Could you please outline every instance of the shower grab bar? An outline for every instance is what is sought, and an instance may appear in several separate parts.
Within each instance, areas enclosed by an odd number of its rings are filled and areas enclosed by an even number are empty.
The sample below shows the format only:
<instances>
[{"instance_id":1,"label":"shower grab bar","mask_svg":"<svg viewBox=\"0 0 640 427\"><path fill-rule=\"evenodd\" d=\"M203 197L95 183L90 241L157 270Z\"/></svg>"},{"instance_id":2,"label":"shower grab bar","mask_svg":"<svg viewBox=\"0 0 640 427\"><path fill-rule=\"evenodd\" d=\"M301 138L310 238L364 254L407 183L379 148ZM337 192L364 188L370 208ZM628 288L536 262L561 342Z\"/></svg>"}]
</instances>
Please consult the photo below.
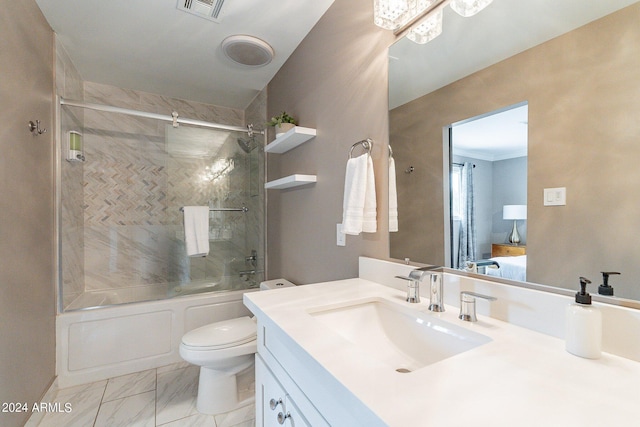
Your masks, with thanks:
<instances>
[{"instance_id":1,"label":"shower grab bar","mask_svg":"<svg viewBox=\"0 0 640 427\"><path fill-rule=\"evenodd\" d=\"M251 134L255 133L263 135L264 131L257 130L253 129L253 124L246 127L226 125L208 122L199 120L184 118L179 118L177 113L170 115L166 115L105 105L86 102L82 101L59 98L60 105L64 105L91 109L99 111L110 112L124 114L170 122L176 127L177 124L184 124L208 128L235 131L246 132Z\"/></svg>"},{"instance_id":2,"label":"shower grab bar","mask_svg":"<svg viewBox=\"0 0 640 427\"><path fill-rule=\"evenodd\" d=\"M244 206L241 208L210 208L209 211L212 212L220 212L218 211L225 212L243 212L245 213L249 211L249 208L248 208ZM184 213L184 207L180 207L179 210Z\"/></svg>"}]
</instances>

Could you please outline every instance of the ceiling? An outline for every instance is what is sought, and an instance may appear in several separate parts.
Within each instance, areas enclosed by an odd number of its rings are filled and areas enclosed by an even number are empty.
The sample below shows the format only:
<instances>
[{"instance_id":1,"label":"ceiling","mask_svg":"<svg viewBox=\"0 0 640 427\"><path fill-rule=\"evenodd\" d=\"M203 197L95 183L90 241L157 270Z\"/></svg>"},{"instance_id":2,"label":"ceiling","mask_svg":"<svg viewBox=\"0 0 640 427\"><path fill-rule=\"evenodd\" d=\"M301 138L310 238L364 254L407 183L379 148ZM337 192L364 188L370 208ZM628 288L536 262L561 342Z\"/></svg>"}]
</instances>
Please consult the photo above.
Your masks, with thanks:
<instances>
[{"instance_id":1,"label":"ceiling","mask_svg":"<svg viewBox=\"0 0 640 427\"><path fill-rule=\"evenodd\" d=\"M452 125L452 154L488 161L496 161L519 157L527 156L528 128L528 105L522 105L477 117Z\"/></svg>"},{"instance_id":2,"label":"ceiling","mask_svg":"<svg viewBox=\"0 0 640 427\"><path fill-rule=\"evenodd\" d=\"M234 108L244 109L268 83L333 2L329 0L300 1L296 0L224 0L219 23L177 9L180 0L36 0L84 80ZM637 1L631 0L582 1L576 0L494 0L492 4L477 15L470 18L463 18L445 7L443 34L426 45L418 45L403 38L391 47L389 72L391 109L506 58ZM234 63L223 55L220 44L228 35L247 34L263 39L274 48L275 56L272 62L261 68L244 67Z\"/></svg>"},{"instance_id":3,"label":"ceiling","mask_svg":"<svg viewBox=\"0 0 640 427\"><path fill-rule=\"evenodd\" d=\"M35 0L84 80L154 93L177 98L236 108L244 109L268 83L333 2L329 0L300 1L296 0L224 0L219 23L178 9L178 0ZM228 36L237 34L252 35L269 43L276 53L273 59L268 65L259 68L242 66L231 62L222 52L220 43Z\"/></svg>"}]
</instances>

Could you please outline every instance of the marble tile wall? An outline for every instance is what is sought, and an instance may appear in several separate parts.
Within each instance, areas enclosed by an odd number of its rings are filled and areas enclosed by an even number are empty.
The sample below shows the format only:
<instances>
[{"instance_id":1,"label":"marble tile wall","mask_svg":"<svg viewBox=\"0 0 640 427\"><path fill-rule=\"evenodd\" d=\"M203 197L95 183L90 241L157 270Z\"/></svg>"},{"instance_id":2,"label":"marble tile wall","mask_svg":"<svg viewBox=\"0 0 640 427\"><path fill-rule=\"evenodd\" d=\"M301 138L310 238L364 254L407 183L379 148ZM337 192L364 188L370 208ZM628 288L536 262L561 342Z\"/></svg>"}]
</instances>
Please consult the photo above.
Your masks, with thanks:
<instances>
[{"instance_id":1,"label":"marble tile wall","mask_svg":"<svg viewBox=\"0 0 640 427\"><path fill-rule=\"evenodd\" d=\"M266 227L265 208L266 192L264 188L266 160L264 150L267 138L263 135L255 135L254 140L256 147L250 154L250 183L248 205L249 209L247 225L247 248L257 249L259 269L263 271L255 275L258 283L266 277L264 270L266 254ZM267 90L263 89L245 111L245 120L247 124L253 124L255 130L264 130L267 114Z\"/></svg>"},{"instance_id":2,"label":"marble tile wall","mask_svg":"<svg viewBox=\"0 0 640 427\"><path fill-rule=\"evenodd\" d=\"M221 288L237 288L247 285L237 277L240 271L255 268L244 259L255 249L259 251L261 264L264 259L264 238L263 141L259 137L253 143L257 148L247 153L237 143L238 138L248 139L244 133L203 129L205 140L215 140L216 148L205 154L193 155L175 149L174 135L194 128L183 125L175 131L168 122L73 107L62 107L62 120L82 128L86 162L62 165L62 219L64 304L68 305L83 291L99 291L150 285L171 288L177 284L199 281L222 283ZM182 117L232 125L244 125L245 111L187 101L80 80L80 91L66 91L67 79L61 82L57 92L71 99L169 115L175 110ZM210 219L210 255L205 258L189 258L184 251L182 217L179 208L186 205L208 205L212 207L249 207L249 213L212 213ZM235 167L214 181L202 179L206 168L219 158L231 160ZM248 110L253 119L262 124L266 115L266 92L260 94ZM60 48L57 68L67 75L67 59ZM262 275L248 277L257 284Z\"/></svg>"}]
</instances>

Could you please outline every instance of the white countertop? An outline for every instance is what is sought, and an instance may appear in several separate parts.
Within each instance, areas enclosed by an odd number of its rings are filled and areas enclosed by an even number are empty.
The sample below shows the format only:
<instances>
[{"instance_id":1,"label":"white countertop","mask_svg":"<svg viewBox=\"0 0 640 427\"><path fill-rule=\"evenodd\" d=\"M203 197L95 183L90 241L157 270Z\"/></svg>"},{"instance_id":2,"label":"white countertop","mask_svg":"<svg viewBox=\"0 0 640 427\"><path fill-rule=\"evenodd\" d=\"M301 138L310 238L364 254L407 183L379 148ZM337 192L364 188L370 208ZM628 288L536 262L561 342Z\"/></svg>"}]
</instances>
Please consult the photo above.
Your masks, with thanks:
<instances>
[{"instance_id":1,"label":"white countertop","mask_svg":"<svg viewBox=\"0 0 640 427\"><path fill-rule=\"evenodd\" d=\"M598 360L581 359L566 352L562 340L480 315L476 323L464 322L458 319L458 307L447 306L444 314L427 311L428 297L419 304L406 304L404 292L363 279L349 279L339 281L245 294L245 305L268 327L276 327L295 341L299 348L295 349L302 357L311 357L339 382L342 388L335 393L350 393L377 415L384 424L397 427L434 426L626 426L640 423L640 363L606 353ZM490 337L492 342L406 374L398 373L326 327L311 316L307 311L314 308L369 297L380 297L412 308Z\"/></svg>"}]
</instances>

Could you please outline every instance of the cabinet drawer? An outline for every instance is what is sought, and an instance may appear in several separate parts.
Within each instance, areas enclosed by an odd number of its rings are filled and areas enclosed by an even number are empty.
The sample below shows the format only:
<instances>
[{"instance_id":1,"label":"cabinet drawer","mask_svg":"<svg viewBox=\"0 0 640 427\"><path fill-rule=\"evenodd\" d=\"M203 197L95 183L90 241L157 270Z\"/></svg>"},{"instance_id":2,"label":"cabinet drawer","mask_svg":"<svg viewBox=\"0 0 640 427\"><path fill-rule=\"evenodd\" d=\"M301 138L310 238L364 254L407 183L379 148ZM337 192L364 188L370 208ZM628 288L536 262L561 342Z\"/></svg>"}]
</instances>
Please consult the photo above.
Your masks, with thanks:
<instances>
[{"instance_id":1,"label":"cabinet drawer","mask_svg":"<svg viewBox=\"0 0 640 427\"><path fill-rule=\"evenodd\" d=\"M256 358L256 401L257 423L261 420L265 423L257 426L270 426L270 422L274 421L280 411L275 411L259 409L261 405L257 405L261 398L270 403L271 398L280 398L276 395L279 388L284 394L284 410L292 415L284 421L284 427L302 427L306 426L321 427L330 427L330 425L307 396L293 379L288 371L290 369L296 372L304 371L303 367L295 364L298 358L291 353L287 345L283 343L278 333L264 327L262 323L258 321L258 354ZM266 395L258 377L270 377L274 380L268 388L275 391L275 395Z\"/></svg>"},{"instance_id":2,"label":"cabinet drawer","mask_svg":"<svg viewBox=\"0 0 640 427\"><path fill-rule=\"evenodd\" d=\"M518 246L502 244L492 244L491 256L494 257L515 256L526 255L526 246Z\"/></svg>"}]
</instances>

